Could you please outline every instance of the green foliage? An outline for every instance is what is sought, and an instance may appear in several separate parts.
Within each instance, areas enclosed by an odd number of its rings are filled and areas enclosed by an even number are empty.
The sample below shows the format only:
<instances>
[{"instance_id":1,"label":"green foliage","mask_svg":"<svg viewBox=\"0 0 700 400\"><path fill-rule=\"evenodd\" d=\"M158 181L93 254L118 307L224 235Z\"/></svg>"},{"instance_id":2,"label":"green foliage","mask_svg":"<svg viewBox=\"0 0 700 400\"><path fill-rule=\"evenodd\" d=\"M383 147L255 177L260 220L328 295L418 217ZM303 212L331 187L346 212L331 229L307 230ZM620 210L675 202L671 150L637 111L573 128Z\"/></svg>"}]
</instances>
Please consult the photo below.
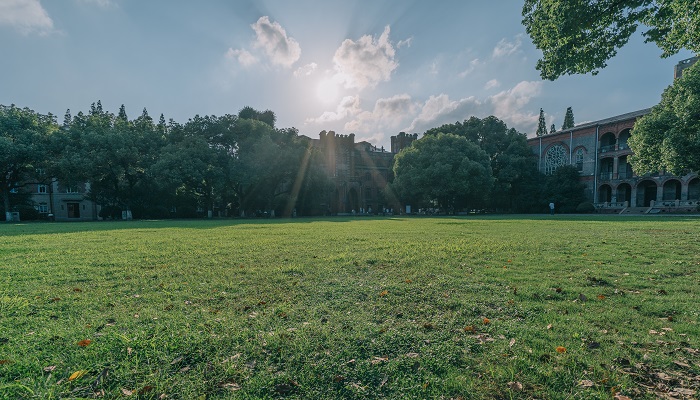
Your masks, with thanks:
<instances>
[{"instance_id":1,"label":"green foliage","mask_svg":"<svg viewBox=\"0 0 700 400\"><path fill-rule=\"evenodd\" d=\"M571 213L576 212L578 205L585 201L585 186L580 180L579 172L575 166L569 165L564 165L556 169L554 173L546 178L545 189L545 196L548 201L554 202L558 213Z\"/></svg>"},{"instance_id":2,"label":"green foliage","mask_svg":"<svg viewBox=\"0 0 700 400\"><path fill-rule=\"evenodd\" d=\"M398 195L415 206L433 204L446 210L452 211L463 208L470 208L483 205L493 185L492 171L488 154L476 144L461 136L439 133L424 136L396 155L393 169L395 178L392 186Z\"/></svg>"},{"instance_id":3,"label":"green foliage","mask_svg":"<svg viewBox=\"0 0 700 400\"><path fill-rule=\"evenodd\" d=\"M544 112L542 108L541 107L539 114L538 122L538 126L536 132L536 136L542 136L547 134L546 122Z\"/></svg>"},{"instance_id":4,"label":"green foliage","mask_svg":"<svg viewBox=\"0 0 700 400\"><path fill-rule=\"evenodd\" d=\"M58 128L53 115L41 115L27 108L19 108L14 105L8 106L0 105L0 195L3 201L3 208L6 212L10 211L11 201L11 193L17 191L27 184L36 183L45 183L46 176L38 171L50 169L53 159L49 151L49 145L52 135Z\"/></svg>"},{"instance_id":5,"label":"green foliage","mask_svg":"<svg viewBox=\"0 0 700 400\"><path fill-rule=\"evenodd\" d=\"M688 172L700 170L700 62L684 71L681 78L675 80L664 92L660 103L652 108L651 112L638 120L635 125L628 143L635 154L629 159L637 175L659 172L664 170L679 175L683 175Z\"/></svg>"},{"instance_id":6,"label":"green foliage","mask_svg":"<svg viewBox=\"0 0 700 400\"><path fill-rule=\"evenodd\" d=\"M584 202L579 204L576 208L576 212L579 213L591 213L595 212L595 207L592 203L588 202Z\"/></svg>"},{"instance_id":7,"label":"green foliage","mask_svg":"<svg viewBox=\"0 0 700 400\"><path fill-rule=\"evenodd\" d=\"M637 399L661 397L678 389L696 389L695 367L700 361L700 330L698 326L697 243L700 221L693 218L566 217L478 218L407 218L317 219L255 223L248 221L159 221L8 225L0 227L0 264L0 397L14 399L113 398L180 399L279 398L339 399L536 398L612 398L611 392ZM674 379L672 386L657 385L662 378ZM76 371L87 371L80 379L68 380Z\"/></svg>"},{"instance_id":8,"label":"green foliage","mask_svg":"<svg viewBox=\"0 0 700 400\"><path fill-rule=\"evenodd\" d=\"M650 28L643 34L648 42L653 42L664 51L662 57L668 57L683 49L700 52L700 2L685 0L609 0L585 1L549 0L525 0L522 12L523 18L522 22L536 47L543 51L543 57L536 63L543 79L553 80L565 74L577 74L590 72L595 75L600 69L605 67L607 60L616 55L618 49L626 44L640 24Z\"/></svg>"},{"instance_id":9,"label":"green foliage","mask_svg":"<svg viewBox=\"0 0 700 400\"><path fill-rule=\"evenodd\" d=\"M537 210L539 201L539 182L543 179L537 170L536 159L527 143L526 135L519 133L494 116L490 116L483 119L473 117L461 123L448 124L426 131L425 136L437 135L439 133L448 133L461 136L476 144L488 154L494 179L494 185L484 205L489 211L510 212L531 212Z\"/></svg>"},{"instance_id":10,"label":"green foliage","mask_svg":"<svg viewBox=\"0 0 700 400\"><path fill-rule=\"evenodd\" d=\"M570 128L573 128L575 124L574 121L574 117L572 107L567 107L566 113L565 114L564 121L562 126L562 130Z\"/></svg>"}]
</instances>

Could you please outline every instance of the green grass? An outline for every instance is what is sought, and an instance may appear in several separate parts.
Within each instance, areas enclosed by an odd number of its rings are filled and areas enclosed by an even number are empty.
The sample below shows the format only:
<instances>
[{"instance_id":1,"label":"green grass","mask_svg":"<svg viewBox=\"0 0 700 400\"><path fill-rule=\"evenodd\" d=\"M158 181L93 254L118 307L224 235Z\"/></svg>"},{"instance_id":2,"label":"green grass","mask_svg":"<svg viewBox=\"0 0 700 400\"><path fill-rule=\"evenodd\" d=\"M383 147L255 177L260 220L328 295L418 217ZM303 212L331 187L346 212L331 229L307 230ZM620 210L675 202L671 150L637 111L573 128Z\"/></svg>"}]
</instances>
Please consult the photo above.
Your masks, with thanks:
<instances>
[{"instance_id":1,"label":"green grass","mask_svg":"<svg viewBox=\"0 0 700 400\"><path fill-rule=\"evenodd\" d=\"M611 399L616 392L634 398L654 398L671 391L693 397L700 384L700 275L700 218L594 218L537 217L531 218L419 218L250 221L193 221L0 225L0 399L118 398L171 399L276 398L464 398ZM86 371L80 378L68 380L75 371Z\"/></svg>"}]
</instances>

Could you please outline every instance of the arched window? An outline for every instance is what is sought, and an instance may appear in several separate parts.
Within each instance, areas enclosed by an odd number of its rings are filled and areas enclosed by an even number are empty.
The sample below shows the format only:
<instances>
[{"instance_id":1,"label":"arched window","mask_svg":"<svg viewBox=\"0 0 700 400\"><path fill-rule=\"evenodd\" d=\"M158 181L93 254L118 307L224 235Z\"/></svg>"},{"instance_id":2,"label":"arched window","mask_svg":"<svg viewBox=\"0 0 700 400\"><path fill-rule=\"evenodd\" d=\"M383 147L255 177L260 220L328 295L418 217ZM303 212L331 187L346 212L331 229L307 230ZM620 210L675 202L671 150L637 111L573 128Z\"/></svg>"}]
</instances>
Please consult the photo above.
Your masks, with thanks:
<instances>
[{"instance_id":1,"label":"arched window","mask_svg":"<svg viewBox=\"0 0 700 400\"><path fill-rule=\"evenodd\" d=\"M545 158L545 174L550 175L559 167L563 165L567 164L567 152L563 145L558 144L549 148L546 153Z\"/></svg>"}]
</instances>

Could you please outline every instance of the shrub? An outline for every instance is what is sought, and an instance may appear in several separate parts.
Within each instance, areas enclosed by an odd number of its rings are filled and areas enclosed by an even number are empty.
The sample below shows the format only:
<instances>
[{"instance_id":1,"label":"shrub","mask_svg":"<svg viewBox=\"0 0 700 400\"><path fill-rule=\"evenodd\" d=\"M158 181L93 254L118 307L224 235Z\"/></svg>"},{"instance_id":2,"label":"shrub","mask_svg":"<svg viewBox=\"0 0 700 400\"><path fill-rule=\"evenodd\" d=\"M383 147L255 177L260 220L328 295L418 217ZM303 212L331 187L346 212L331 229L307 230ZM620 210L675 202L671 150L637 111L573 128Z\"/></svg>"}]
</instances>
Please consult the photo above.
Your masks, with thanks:
<instances>
[{"instance_id":1,"label":"shrub","mask_svg":"<svg viewBox=\"0 0 700 400\"><path fill-rule=\"evenodd\" d=\"M589 202L581 202L576 208L576 212L579 213L591 213L595 212L595 208L593 204Z\"/></svg>"}]
</instances>

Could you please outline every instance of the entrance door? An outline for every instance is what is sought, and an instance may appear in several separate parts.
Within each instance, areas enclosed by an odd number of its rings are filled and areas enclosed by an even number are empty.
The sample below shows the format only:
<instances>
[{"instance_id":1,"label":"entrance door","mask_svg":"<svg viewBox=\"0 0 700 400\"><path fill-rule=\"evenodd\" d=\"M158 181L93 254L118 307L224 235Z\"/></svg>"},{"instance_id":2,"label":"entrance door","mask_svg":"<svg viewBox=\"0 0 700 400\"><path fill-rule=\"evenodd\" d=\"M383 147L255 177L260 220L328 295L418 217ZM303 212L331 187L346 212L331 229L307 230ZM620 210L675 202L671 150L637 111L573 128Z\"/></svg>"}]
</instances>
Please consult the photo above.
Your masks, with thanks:
<instances>
[{"instance_id":1,"label":"entrance door","mask_svg":"<svg viewBox=\"0 0 700 400\"><path fill-rule=\"evenodd\" d=\"M67 206L68 218L80 218L80 203L67 203Z\"/></svg>"}]
</instances>

